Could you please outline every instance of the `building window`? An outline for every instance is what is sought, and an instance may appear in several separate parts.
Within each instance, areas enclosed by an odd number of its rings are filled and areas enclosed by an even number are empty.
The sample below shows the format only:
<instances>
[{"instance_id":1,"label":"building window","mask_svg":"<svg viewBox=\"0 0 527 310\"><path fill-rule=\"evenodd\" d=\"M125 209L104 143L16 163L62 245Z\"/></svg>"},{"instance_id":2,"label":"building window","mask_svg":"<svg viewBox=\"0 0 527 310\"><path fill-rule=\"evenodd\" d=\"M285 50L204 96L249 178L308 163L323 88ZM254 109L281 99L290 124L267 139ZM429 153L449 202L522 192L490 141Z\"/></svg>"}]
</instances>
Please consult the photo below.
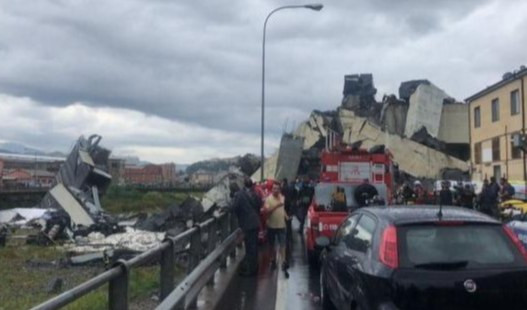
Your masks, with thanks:
<instances>
[{"instance_id":1,"label":"building window","mask_svg":"<svg viewBox=\"0 0 527 310\"><path fill-rule=\"evenodd\" d=\"M511 111L511 115L516 115L520 113L520 108L519 91L517 90L515 90L510 93Z\"/></svg>"},{"instance_id":2,"label":"building window","mask_svg":"<svg viewBox=\"0 0 527 310\"><path fill-rule=\"evenodd\" d=\"M497 98L493 100L492 101L492 122L495 122L499 120L499 99Z\"/></svg>"},{"instance_id":3,"label":"building window","mask_svg":"<svg viewBox=\"0 0 527 310\"><path fill-rule=\"evenodd\" d=\"M522 157L522 153L521 148L517 147L515 147L513 142L511 140L511 158L514 159L520 159Z\"/></svg>"},{"instance_id":4,"label":"building window","mask_svg":"<svg viewBox=\"0 0 527 310\"><path fill-rule=\"evenodd\" d=\"M474 158L475 164L481 164L482 160L482 147L481 142L477 142L479 143L475 143L474 148Z\"/></svg>"},{"instance_id":5,"label":"building window","mask_svg":"<svg viewBox=\"0 0 527 310\"><path fill-rule=\"evenodd\" d=\"M481 125L481 112L480 107L476 107L475 109L474 107L474 126L475 128L479 128Z\"/></svg>"},{"instance_id":6,"label":"building window","mask_svg":"<svg viewBox=\"0 0 527 310\"><path fill-rule=\"evenodd\" d=\"M497 165L493 167L493 175L498 181L501 177L501 166L499 165Z\"/></svg>"},{"instance_id":7,"label":"building window","mask_svg":"<svg viewBox=\"0 0 527 310\"><path fill-rule=\"evenodd\" d=\"M499 161L500 159L500 138L498 137L492 139L492 160L495 161Z\"/></svg>"}]
</instances>

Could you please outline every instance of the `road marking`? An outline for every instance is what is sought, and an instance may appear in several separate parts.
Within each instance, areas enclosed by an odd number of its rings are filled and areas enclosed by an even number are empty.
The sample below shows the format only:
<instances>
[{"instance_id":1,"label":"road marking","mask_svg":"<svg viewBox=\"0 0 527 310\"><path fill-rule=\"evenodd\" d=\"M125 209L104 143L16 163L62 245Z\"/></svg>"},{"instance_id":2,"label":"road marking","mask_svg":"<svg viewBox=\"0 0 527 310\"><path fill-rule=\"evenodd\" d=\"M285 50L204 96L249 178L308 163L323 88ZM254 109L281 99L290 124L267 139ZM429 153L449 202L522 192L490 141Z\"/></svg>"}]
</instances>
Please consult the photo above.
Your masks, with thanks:
<instances>
[{"instance_id":1,"label":"road marking","mask_svg":"<svg viewBox=\"0 0 527 310\"><path fill-rule=\"evenodd\" d=\"M287 298L288 294L288 281L280 270L278 270L277 281L277 286L276 284L277 290L276 295L275 310L284 310L287 303L285 299Z\"/></svg>"}]
</instances>

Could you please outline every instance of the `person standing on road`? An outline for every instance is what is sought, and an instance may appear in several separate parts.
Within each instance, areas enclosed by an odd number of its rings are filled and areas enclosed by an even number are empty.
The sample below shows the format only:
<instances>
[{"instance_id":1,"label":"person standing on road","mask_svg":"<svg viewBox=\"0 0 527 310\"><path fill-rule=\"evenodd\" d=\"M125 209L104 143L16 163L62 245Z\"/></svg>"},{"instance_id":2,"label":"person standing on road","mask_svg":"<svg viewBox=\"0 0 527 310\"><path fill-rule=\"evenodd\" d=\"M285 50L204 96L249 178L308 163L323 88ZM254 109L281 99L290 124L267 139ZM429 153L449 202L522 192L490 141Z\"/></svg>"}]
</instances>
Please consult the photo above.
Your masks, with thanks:
<instances>
[{"instance_id":1,"label":"person standing on road","mask_svg":"<svg viewBox=\"0 0 527 310\"><path fill-rule=\"evenodd\" d=\"M415 194L413 190L408 183L405 183L402 188L401 191L401 195L403 200L403 204L408 205L408 204L412 204L414 201Z\"/></svg>"},{"instance_id":2,"label":"person standing on road","mask_svg":"<svg viewBox=\"0 0 527 310\"><path fill-rule=\"evenodd\" d=\"M488 180L486 178L483 183L483 186L478 198L479 208L480 211L492 217L497 217L497 194L494 188L490 185Z\"/></svg>"},{"instance_id":3,"label":"person standing on road","mask_svg":"<svg viewBox=\"0 0 527 310\"><path fill-rule=\"evenodd\" d=\"M244 180L244 188L240 190L236 183L231 183L231 193L233 193L233 199L230 208L237 217L239 226L244 234L245 257L244 257L240 271L240 276L256 276L258 269L258 235L260 224L259 214L260 214L261 201L253 189L253 182L249 179Z\"/></svg>"},{"instance_id":4,"label":"person standing on road","mask_svg":"<svg viewBox=\"0 0 527 310\"><path fill-rule=\"evenodd\" d=\"M287 179L288 178L284 178L282 184L282 194L284 197L284 203L285 211L287 215L286 226L286 258L285 260L288 266L289 264L291 255L292 235L292 219L295 209L296 202L297 196L297 191L295 187L295 184L292 180L290 184Z\"/></svg>"},{"instance_id":5,"label":"person standing on road","mask_svg":"<svg viewBox=\"0 0 527 310\"><path fill-rule=\"evenodd\" d=\"M298 196L299 198L297 208L297 217L300 223L299 229L298 233L303 234L304 229L304 225L308 210L310 204L314 195L314 189L308 178L306 177L300 187Z\"/></svg>"},{"instance_id":6,"label":"person standing on road","mask_svg":"<svg viewBox=\"0 0 527 310\"><path fill-rule=\"evenodd\" d=\"M278 244L281 266L287 278L289 275L287 271L288 267L286 259L286 225L287 215L285 211L285 201L281 191L279 182L272 185L272 192L265 202L264 208L267 215L267 233L269 244L269 255L271 259L271 268L276 269L278 262L276 252L276 244Z\"/></svg>"},{"instance_id":7,"label":"person standing on road","mask_svg":"<svg viewBox=\"0 0 527 310\"><path fill-rule=\"evenodd\" d=\"M501 178L500 181L501 189L500 193L500 197L502 202L505 201L512 199L515 194L515 190L513 186L510 184L506 178Z\"/></svg>"},{"instance_id":8,"label":"person standing on road","mask_svg":"<svg viewBox=\"0 0 527 310\"><path fill-rule=\"evenodd\" d=\"M462 190L459 198L458 201L459 206L461 206L469 209L473 209L476 196L471 185L469 184L465 184L464 188Z\"/></svg>"},{"instance_id":9,"label":"person standing on road","mask_svg":"<svg viewBox=\"0 0 527 310\"><path fill-rule=\"evenodd\" d=\"M450 189L450 182L446 181L441 182L441 189L439 193L438 202L439 205L446 206L452 206L453 204L453 195L451 190Z\"/></svg>"},{"instance_id":10,"label":"person standing on road","mask_svg":"<svg viewBox=\"0 0 527 310\"><path fill-rule=\"evenodd\" d=\"M500 187L498 183L497 182L495 177L490 177L490 182L489 187L492 193L498 198L499 198L500 191Z\"/></svg>"}]
</instances>

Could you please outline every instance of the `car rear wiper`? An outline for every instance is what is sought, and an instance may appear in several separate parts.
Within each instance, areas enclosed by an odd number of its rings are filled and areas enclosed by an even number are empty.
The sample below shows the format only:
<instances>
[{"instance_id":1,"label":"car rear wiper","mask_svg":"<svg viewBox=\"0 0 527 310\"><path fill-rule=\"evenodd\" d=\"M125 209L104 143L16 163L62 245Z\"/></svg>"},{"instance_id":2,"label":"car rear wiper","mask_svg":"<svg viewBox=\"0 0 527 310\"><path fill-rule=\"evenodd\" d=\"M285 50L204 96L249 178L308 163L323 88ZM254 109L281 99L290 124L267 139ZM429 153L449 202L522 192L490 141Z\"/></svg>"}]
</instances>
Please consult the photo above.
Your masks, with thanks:
<instances>
[{"instance_id":1,"label":"car rear wiper","mask_svg":"<svg viewBox=\"0 0 527 310\"><path fill-rule=\"evenodd\" d=\"M468 265L468 261L453 261L449 262L433 262L417 264L414 265L414 268L431 269L439 269L443 270L460 269L464 268Z\"/></svg>"}]
</instances>

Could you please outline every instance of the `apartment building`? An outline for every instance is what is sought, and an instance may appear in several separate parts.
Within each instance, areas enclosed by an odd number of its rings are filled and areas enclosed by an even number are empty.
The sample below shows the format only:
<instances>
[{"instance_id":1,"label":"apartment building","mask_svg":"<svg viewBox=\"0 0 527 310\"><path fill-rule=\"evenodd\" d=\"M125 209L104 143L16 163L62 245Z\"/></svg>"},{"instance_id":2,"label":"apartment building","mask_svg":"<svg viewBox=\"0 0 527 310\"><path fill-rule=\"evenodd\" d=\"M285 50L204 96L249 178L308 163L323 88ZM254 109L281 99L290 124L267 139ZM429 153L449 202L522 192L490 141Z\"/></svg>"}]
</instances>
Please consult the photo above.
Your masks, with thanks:
<instances>
[{"instance_id":1,"label":"apartment building","mask_svg":"<svg viewBox=\"0 0 527 310\"><path fill-rule=\"evenodd\" d=\"M527 97L525 93L527 86L527 68L523 66L518 70L504 75L502 80L480 91L465 100L469 105L469 130L471 154L471 173L473 181L481 181L492 176L498 178L503 176L514 181L523 181L527 179L525 155L521 150L513 145L512 136L519 133L525 133L526 123L526 107Z\"/></svg>"}]
</instances>

